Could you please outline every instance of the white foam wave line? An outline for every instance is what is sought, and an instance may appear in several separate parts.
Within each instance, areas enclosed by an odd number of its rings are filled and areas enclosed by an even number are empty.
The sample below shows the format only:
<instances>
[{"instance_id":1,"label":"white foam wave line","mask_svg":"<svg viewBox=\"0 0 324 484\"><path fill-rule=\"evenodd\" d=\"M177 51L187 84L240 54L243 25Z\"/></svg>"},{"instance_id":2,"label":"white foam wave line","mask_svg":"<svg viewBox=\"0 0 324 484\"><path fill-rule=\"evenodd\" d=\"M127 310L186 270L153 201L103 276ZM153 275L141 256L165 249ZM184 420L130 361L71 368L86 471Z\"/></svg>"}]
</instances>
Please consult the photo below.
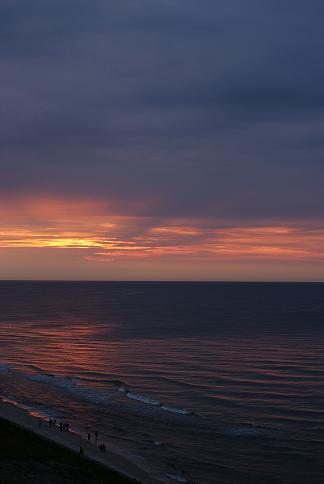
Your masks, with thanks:
<instances>
[{"instance_id":1,"label":"white foam wave line","mask_svg":"<svg viewBox=\"0 0 324 484\"><path fill-rule=\"evenodd\" d=\"M110 391L101 392L95 389L78 385L78 381L84 381L83 378L69 376L65 376L46 374L38 374L34 375L26 375L28 379L37 382L51 384L87 400L102 403L109 400L114 393ZM164 404L157 400L141 394L131 392L126 385L122 384L118 389L119 392L124 393L127 398L152 406L157 407L162 410L180 415L192 415L201 417L201 415L182 408L175 407L171 405Z\"/></svg>"},{"instance_id":2,"label":"white foam wave line","mask_svg":"<svg viewBox=\"0 0 324 484\"><path fill-rule=\"evenodd\" d=\"M128 391L126 394L127 397L131 399L140 401L144 403L151 404L149 405L161 406L161 403L157 400L151 399L148 397L143 396L138 394L132 393Z\"/></svg>"}]
</instances>

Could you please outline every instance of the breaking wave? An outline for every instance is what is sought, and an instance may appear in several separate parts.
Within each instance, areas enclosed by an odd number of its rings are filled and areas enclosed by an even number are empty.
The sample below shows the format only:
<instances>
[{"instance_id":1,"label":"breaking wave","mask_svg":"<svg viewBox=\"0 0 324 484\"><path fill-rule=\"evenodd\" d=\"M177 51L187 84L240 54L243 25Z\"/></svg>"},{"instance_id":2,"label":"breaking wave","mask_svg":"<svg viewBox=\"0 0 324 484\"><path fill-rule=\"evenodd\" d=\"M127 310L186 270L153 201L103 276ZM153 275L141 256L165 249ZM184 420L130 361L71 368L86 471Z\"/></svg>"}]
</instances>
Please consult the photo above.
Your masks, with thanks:
<instances>
[{"instance_id":1,"label":"breaking wave","mask_svg":"<svg viewBox=\"0 0 324 484\"><path fill-rule=\"evenodd\" d=\"M25 373L9 365L1 364L0 371L7 372L11 372L15 375L34 382L47 385L58 388L75 398L103 405L121 405L128 408L141 411L149 410L160 413L160 415L167 413L180 416L192 416L202 418L204 417L198 413L183 408L165 403L146 395L132 390L121 380L107 378L98 380L90 377L57 375L48 373ZM131 406L127 405L127 400Z\"/></svg>"},{"instance_id":2,"label":"breaking wave","mask_svg":"<svg viewBox=\"0 0 324 484\"><path fill-rule=\"evenodd\" d=\"M146 395L131 391L126 384L119 380L109 379L98 381L87 378L55 375L42 373L43 374L36 374L26 375L28 379L36 382L43 383L55 386L79 398L101 404L110 403L120 396L124 396L129 399L137 402L142 405L158 409L164 412L168 412L184 416L189 416L187 415L202 417L198 414L190 411L186 409L166 404L163 403ZM104 383L108 388L102 388ZM95 382L97 386L93 386ZM97 387L100 383L100 388Z\"/></svg>"}]
</instances>

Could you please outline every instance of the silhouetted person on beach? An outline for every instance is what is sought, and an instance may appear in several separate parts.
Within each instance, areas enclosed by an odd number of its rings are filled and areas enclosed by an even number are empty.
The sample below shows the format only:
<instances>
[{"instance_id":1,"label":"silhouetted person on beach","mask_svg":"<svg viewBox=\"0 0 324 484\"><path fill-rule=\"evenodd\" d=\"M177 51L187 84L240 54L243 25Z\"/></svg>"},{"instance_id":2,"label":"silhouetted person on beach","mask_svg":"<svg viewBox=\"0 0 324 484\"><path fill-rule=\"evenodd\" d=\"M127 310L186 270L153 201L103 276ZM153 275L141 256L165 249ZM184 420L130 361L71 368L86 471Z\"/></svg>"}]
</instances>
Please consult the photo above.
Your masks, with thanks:
<instances>
[{"instance_id":1,"label":"silhouetted person on beach","mask_svg":"<svg viewBox=\"0 0 324 484\"><path fill-rule=\"evenodd\" d=\"M54 428L56 425L56 420L54 417L53 422Z\"/></svg>"},{"instance_id":2,"label":"silhouetted person on beach","mask_svg":"<svg viewBox=\"0 0 324 484\"><path fill-rule=\"evenodd\" d=\"M81 446L80 445L80 450L79 451L80 455L83 455L84 453L83 447Z\"/></svg>"},{"instance_id":3,"label":"silhouetted person on beach","mask_svg":"<svg viewBox=\"0 0 324 484\"><path fill-rule=\"evenodd\" d=\"M68 422L66 425L66 431L69 432L70 426Z\"/></svg>"},{"instance_id":4,"label":"silhouetted person on beach","mask_svg":"<svg viewBox=\"0 0 324 484\"><path fill-rule=\"evenodd\" d=\"M95 439L97 443L98 437L98 433L96 430L95 435Z\"/></svg>"},{"instance_id":5,"label":"silhouetted person on beach","mask_svg":"<svg viewBox=\"0 0 324 484\"><path fill-rule=\"evenodd\" d=\"M53 423L51 418L49 421L49 425L51 429Z\"/></svg>"},{"instance_id":6,"label":"silhouetted person on beach","mask_svg":"<svg viewBox=\"0 0 324 484\"><path fill-rule=\"evenodd\" d=\"M63 426L61 422L59 425L60 429L61 432L63 430Z\"/></svg>"},{"instance_id":7,"label":"silhouetted person on beach","mask_svg":"<svg viewBox=\"0 0 324 484\"><path fill-rule=\"evenodd\" d=\"M106 447L105 444L102 444L102 449L104 453L106 451Z\"/></svg>"},{"instance_id":8,"label":"silhouetted person on beach","mask_svg":"<svg viewBox=\"0 0 324 484\"><path fill-rule=\"evenodd\" d=\"M91 439L90 433L88 433L88 441L92 440Z\"/></svg>"}]
</instances>

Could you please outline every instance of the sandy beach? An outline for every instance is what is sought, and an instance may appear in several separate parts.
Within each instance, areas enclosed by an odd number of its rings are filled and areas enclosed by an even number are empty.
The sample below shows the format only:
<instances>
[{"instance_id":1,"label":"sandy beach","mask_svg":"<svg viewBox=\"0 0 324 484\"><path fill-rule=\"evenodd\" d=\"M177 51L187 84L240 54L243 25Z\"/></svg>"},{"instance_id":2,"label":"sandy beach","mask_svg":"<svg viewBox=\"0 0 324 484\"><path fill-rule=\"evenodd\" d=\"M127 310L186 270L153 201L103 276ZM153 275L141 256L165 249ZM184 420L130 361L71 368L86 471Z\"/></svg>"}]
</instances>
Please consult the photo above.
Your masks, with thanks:
<instances>
[{"instance_id":1,"label":"sandy beach","mask_svg":"<svg viewBox=\"0 0 324 484\"><path fill-rule=\"evenodd\" d=\"M84 459L100 464L110 470L115 471L127 480L144 484L153 484L163 482L149 474L149 470L141 469L140 462L136 463L136 456L132 455L122 455L115 450L108 442L105 442L106 450L104 453L99 449L100 441L99 437L97 443L89 441L73 431L61 431L58 425L50 427L49 423L45 420L30 414L10 401L0 400L0 417L20 428L28 430L45 439L69 450L76 454L80 453L80 447L82 447L84 452ZM94 440L94 436L90 436Z\"/></svg>"}]
</instances>

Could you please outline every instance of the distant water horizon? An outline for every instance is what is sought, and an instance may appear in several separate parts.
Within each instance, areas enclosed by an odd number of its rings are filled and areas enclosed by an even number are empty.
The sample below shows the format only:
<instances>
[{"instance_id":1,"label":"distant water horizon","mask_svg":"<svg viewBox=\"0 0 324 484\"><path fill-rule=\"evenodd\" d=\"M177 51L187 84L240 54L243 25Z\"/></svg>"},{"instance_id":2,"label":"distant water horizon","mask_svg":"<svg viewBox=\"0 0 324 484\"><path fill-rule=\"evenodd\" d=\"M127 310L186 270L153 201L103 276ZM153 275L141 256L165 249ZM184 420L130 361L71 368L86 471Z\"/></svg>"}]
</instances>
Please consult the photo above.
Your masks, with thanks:
<instances>
[{"instance_id":1,"label":"distant water horizon","mask_svg":"<svg viewBox=\"0 0 324 484\"><path fill-rule=\"evenodd\" d=\"M15 282L28 282L33 283L42 282L49 283L53 282L70 283L154 283L167 283L171 284L175 283L192 284L245 284L292 284L290 285L299 284L324 284L324 279L318 280L274 280L270 279L254 280L235 279L231 280L203 279L129 279L54 279L0 279L0 282L6 282L10 283Z\"/></svg>"},{"instance_id":2,"label":"distant water horizon","mask_svg":"<svg viewBox=\"0 0 324 484\"><path fill-rule=\"evenodd\" d=\"M324 283L287 282L137 281L0 281L0 395L39 415L67 419L74 430L84 434L95 429L108 441L149 463L157 474L164 476L170 474L174 480L211 484L219 482L253 483L261 482L323 482L324 470Z\"/></svg>"}]
</instances>

